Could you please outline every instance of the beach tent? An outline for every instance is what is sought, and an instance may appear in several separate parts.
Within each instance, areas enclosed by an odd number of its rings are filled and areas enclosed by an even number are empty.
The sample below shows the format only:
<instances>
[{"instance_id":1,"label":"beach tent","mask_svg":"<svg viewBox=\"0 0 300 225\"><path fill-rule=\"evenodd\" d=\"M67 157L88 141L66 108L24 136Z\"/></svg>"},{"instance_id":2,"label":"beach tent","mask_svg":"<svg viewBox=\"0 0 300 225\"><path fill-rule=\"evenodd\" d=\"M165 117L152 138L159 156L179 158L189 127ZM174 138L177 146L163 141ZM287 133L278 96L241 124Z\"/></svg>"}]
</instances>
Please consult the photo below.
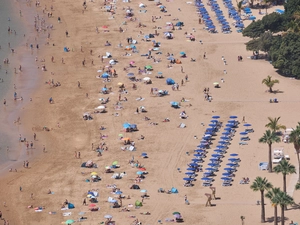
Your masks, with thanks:
<instances>
[{"instance_id":1,"label":"beach tent","mask_svg":"<svg viewBox=\"0 0 300 225\"><path fill-rule=\"evenodd\" d=\"M174 194L178 193L178 190L176 188L172 187L171 189L171 193L175 193Z\"/></svg>"},{"instance_id":2,"label":"beach tent","mask_svg":"<svg viewBox=\"0 0 300 225\"><path fill-rule=\"evenodd\" d=\"M181 27L179 26L184 26L184 23L179 21L180 22L177 22L175 26Z\"/></svg>"},{"instance_id":3,"label":"beach tent","mask_svg":"<svg viewBox=\"0 0 300 225\"><path fill-rule=\"evenodd\" d=\"M109 74L108 73L104 73L100 76L103 78L108 78L109 76Z\"/></svg>"},{"instance_id":4,"label":"beach tent","mask_svg":"<svg viewBox=\"0 0 300 225\"><path fill-rule=\"evenodd\" d=\"M75 208L74 204L70 203L68 203L68 209L74 209Z\"/></svg>"},{"instance_id":5,"label":"beach tent","mask_svg":"<svg viewBox=\"0 0 300 225\"><path fill-rule=\"evenodd\" d=\"M166 82L168 85L172 85L176 83L175 82L173 79L169 78L168 79L167 77Z\"/></svg>"},{"instance_id":6,"label":"beach tent","mask_svg":"<svg viewBox=\"0 0 300 225\"><path fill-rule=\"evenodd\" d=\"M178 102L170 102L171 106L171 107L176 108L180 108L180 107Z\"/></svg>"},{"instance_id":7,"label":"beach tent","mask_svg":"<svg viewBox=\"0 0 300 225\"><path fill-rule=\"evenodd\" d=\"M136 199L135 206L143 206L142 201L141 203L138 199L137 201Z\"/></svg>"},{"instance_id":8,"label":"beach tent","mask_svg":"<svg viewBox=\"0 0 300 225\"><path fill-rule=\"evenodd\" d=\"M68 48L66 47L64 47L64 52L69 52Z\"/></svg>"}]
</instances>

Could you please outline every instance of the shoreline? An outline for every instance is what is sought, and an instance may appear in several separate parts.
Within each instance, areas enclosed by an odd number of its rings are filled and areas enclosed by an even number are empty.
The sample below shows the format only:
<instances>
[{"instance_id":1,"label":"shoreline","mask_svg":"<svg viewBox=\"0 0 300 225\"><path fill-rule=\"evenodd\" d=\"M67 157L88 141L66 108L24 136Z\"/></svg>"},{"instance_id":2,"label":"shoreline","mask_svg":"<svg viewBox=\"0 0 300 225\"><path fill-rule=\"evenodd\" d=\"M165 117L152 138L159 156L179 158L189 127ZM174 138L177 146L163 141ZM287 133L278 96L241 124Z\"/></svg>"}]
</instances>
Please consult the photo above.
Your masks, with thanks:
<instances>
[{"instance_id":1,"label":"shoreline","mask_svg":"<svg viewBox=\"0 0 300 225\"><path fill-rule=\"evenodd\" d=\"M9 105L5 107L6 115L2 115L7 126L6 133L13 142L11 146L9 146L8 161L0 165L0 175L6 175L11 167L13 170L22 168L21 166L25 160L34 160L40 153L28 154L24 143L18 142L19 134L21 134L23 139L27 137L27 139L33 135L30 128L22 125L22 118L27 107L30 107L32 96L39 92L41 82L42 78L38 76L37 66L34 62L34 58L33 52L29 54L29 48L26 46L29 40L34 40L35 36L34 31L31 24L35 14L34 9L28 7L26 3L16 1L14 2L10 2L13 13L14 16L22 20L18 22L26 27L26 32L21 43L19 43L12 58L11 57L11 53L7 56L11 58L10 67L20 65L22 65L22 71L18 71L17 73L13 74L12 83L16 84L17 89L15 91L13 84L2 99L6 99ZM13 100L12 95L14 91L18 92L20 97L21 97L25 100ZM19 14L17 7L22 11L22 18ZM16 122L17 118L21 118L21 122ZM38 39L43 38L44 34ZM41 52L44 50L38 50ZM19 33L19 35L24 35ZM12 72L13 68L11 68Z\"/></svg>"}]
</instances>

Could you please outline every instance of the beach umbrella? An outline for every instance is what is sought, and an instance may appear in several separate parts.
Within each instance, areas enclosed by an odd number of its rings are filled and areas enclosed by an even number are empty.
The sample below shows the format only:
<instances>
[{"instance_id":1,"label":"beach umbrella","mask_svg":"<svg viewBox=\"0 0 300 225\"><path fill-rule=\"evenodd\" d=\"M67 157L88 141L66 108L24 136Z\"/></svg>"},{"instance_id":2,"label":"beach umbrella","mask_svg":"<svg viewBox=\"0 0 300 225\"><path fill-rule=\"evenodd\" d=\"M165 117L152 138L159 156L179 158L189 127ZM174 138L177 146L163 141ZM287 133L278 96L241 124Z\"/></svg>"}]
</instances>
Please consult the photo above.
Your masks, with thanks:
<instances>
[{"instance_id":1,"label":"beach umbrella","mask_svg":"<svg viewBox=\"0 0 300 225\"><path fill-rule=\"evenodd\" d=\"M146 171L146 168L142 167L144 168L139 168L140 171Z\"/></svg>"},{"instance_id":2,"label":"beach umbrella","mask_svg":"<svg viewBox=\"0 0 300 225\"><path fill-rule=\"evenodd\" d=\"M186 53L182 51L181 50L180 55L185 55Z\"/></svg>"},{"instance_id":3,"label":"beach umbrella","mask_svg":"<svg viewBox=\"0 0 300 225\"><path fill-rule=\"evenodd\" d=\"M224 145L217 145L216 148L221 149L226 149L228 148Z\"/></svg>"},{"instance_id":4,"label":"beach umbrella","mask_svg":"<svg viewBox=\"0 0 300 225\"><path fill-rule=\"evenodd\" d=\"M235 169L229 168L224 168L225 171L233 171Z\"/></svg>"},{"instance_id":5,"label":"beach umbrella","mask_svg":"<svg viewBox=\"0 0 300 225\"><path fill-rule=\"evenodd\" d=\"M195 168L190 167L188 168L187 169L187 170L194 171L197 169Z\"/></svg>"},{"instance_id":6,"label":"beach umbrella","mask_svg":"<svg viewBox=\"0 0 300 225\"><path fill-rule=\"evenodd\" d=\"M93 172L89 175L93 176L97 176L98 175L97 172Z\"/></svg>"},{"instance_id":7,"label":"beach umbrella","mask_svg":"<svg viewBox=\"0 0 300 225\"><path fill-rule=\"evenodd\" d=\"M222 144L227 144L229 142L224 141L220 141L217 143Z\"/></svg>"},{"instance_id":8,"label":"beach umbrella","mask_svg":"<svg viewBox=\"0 0 300 225\"><path fill-rule=\"evenodd\" d=\"M228 123L224 126L232 128L233 126L234 128L234 124L230 123Z\"/></svg>"},{"instance_id":9,"label":"beach umbrella","mask_svg":"<svg viewBox=\"0 0 300 225\"><path fill-rule=\"evenodd\" d=\"M196 146L199 148L204 148L205 146L201 144Z\"/></svg>"},{"instance_id":10,"label":"beach umbrella","mask_svg":"<svg viewBox=\"0 0 300 225\"><path fill-rule=\"evenodd\" d=\"M224 151L219 149L215 149L214 152L221 153L225 152Z\"/></svg>"},{"instance_id":11,"label":"beach umbrella","mask_svg":"<svg viewBox=\"0 0 300 225\"><path fill-rule=\"evenodd\" d=\"M103 78L108 78L109 76L109 74L105 73L104 73L100 76Z\"/></svg>"},{"instance_id":12,"label":"beach umbrella","mask_svg":"<svg viewBox=\"0 0 300 225\"><path fill-rule=\"evenodd\" d=\"M247 126L245 127L253 126L251 124L247 123L242 126Z\"/></svg>"},{"instance_id":13,"label":"beach umbrella","mask_svg":"<svg viewBox=\"0 0 300 225\"><path fill-rule=\"evenodd\" d=\"M206 141L211 139L211 136L207 136L203 137L204 141L205 139Z\"/></svg>"},{"instance_id":14,"label":"beach umbrella","mask_svg":"<svg viewBox=\"0 0 300 225\"><path fill-rule=\"evenodd\" d=\"M215 167L220 165L216 163L208 163L208 166Z\"/></svg>"},{"instance_id":15,"label":"beach umbrella","mask_svg":"<svg viewBox=\"0 0 300 225\"><path fill-rule=\"evenodd\" d=\"M221 136L220 139L225 140L229 140L231 138L227 136Z\"/></svg>"},{"instance_id":16,"label":"beach umbrella","mask_svg":"<svg viewBox=\"0 0 300 225\"><path fill-rule=\"evenodd\" d=\"M188 181L193 181L195 179L186 177L184 178L183 179L183 180Z\"/></svg>"},{"instance_id":17,"label":"beach umbrella","mask_svg":"<svg viewBox=\"0 0 300 225\"><path fill-rule=\"evenodd\" d=\"M215 171L217 169L212 168L208 167L210 168L207 168L204 170L209 171Z\"/></svg>"},{"instance_id":18,"label":"beach umbrella","mask_svg":"<svg viewBox=\"0 0 300 225\"><path fill-rule=\"evenodd\" d=\"M130 63L132 66L135 62L136 61L130 61Z\"/></svg>"},{"instance_id":19,"label":"beach umbrella","mask_svg":"<svg viewBox=\"0 0 300 225\"><path fill-rule=\"evenodd\" d=\"M248 135L248 132L240 132L240 135Z\"/></svg>"},{"instance_id":20,"label":"beach umbrella","mask_svg":"<svg viewBox=\"0 0 300 225\"><path fill-rule=\"evenodd\" d=\"M193 167L197 167L200 166L196 163L190 163L189 166Z\"/></svg>"},{"instance_id":21,"label":"beach umbrella","mask_svg":"<svg viewBox=\"0 0 300 225\"><path fill-rule=\"evenodd\" d=\"M105 109L105 106L101 105L95 108L96 110L98 109L102 110L100 109Z\"/></svg>"},{"instance_id":22,"label":"beach umbrella","mask_svg":"<svg viewBox=\"0 0 300 225\"><path fill-rule=\"evenodd\" d=\"M104 218L108 219L112 219L114 217L111 215L105 215Z\"/></svg>"},{"instance_id":23,"label":"beach umbrella","mask_svg":"<svg viewBox=\"0 0 300 225\"><path fill-rule=\"evenodd\" d=\"M173 212L173 215L177 215L176 214L180 215L180 212Z\"/></svg>"},{"instance_id":24,"label":"beach umbrella","mask_svg":"<svg viewBox=\"0 0 300 225\"><path fill-rule=\"evenodd\" d=\"M233 174L230 173L228 172L224 173L221 174L226 177L227 177Z\"/></svg>"},{"instance_id":25,"label":"beach umbrella","mask_svg":"<svg viewBox=\"0 0 300 225\"><path fill-rule=\"evenodd\" d=\"M107 29L109 27L105 25L103 26L102 27L102 28Z\"/></svg>"},{"instance_id":26,"label":"beach umbrella","mask_svg":"<svg viewBox=\"0 0 300 225\"><path fill-rule=\"evenodd\" d=\"M140 154L143 156L146 156L147 154L148 153L144 152Z\"/></svg>"},{"instance_id":27,"label":"beach umbrella","mask_svg":"<svg viewBox=\"0 0 300 225\"><path fill-rule=\"evenodd\" d=\"M223 132L222 135L230 135L230 132L226 131L227 132Z\"/></svg>"},{"instance_id":28,"label":"beach umbrella","mask_svg":"<svg viewBox=\"0 0 300 225\"><path fill-rule=\"evenodd\" d=\"M204 156L201 154L194 154L194 156L199 157Z\"/></svg>"},{"instance_id":29,"label":"beach umbrella","mask_svg":"<svg viewBox=\"0 0 300 225\"><path fill-rule=\"evenodd\" d=\"M158 75L162 75L164 73L160 72L157 72Z\"/></svg>"},{"instance_id":30,"label":"beach umbrella","mask_svg":"<svg viewBox=\"0 0 300 225\"><path fill-rule=\"evenodd\" d=\"M233 163L228 163L225 165L232 167L234 167L238 165L234 163Z\"/></svg>"},{"instance_id":31,"label":"beach umbrella","mask_svg":"<svg viewBox=\"0 0 300 225\"><path fill-rule=\"evenodd\" d=\"M192 159L192 161L197 162L202 161L199 159Z\"/></svg>"},{"instance_id":32,"label":"beach umbrella","mask_svg":"<svg viewBox=\"0 0 300 225\"><path fill-rule=\"evenodd\" d=\"M185 175L194 175L196 173L192 172L186 172Z\"/></svg>"},{"instance_id":33,"label":"beach umbrella","mask_svg":"<svg viewBox=\"0 0 300 225\"><path fill-rule=\"evenodd\" d=\"M123 193L122 191L118 191L114 193L117 194L119 195Z\"/></svg>"},{"instance_id":34,"label":"beach umbrella","mask_svg":"<svg viewBox=\"0 0 300 225\"><path fill-rule=\"evenodd\" d=\"M224 130L229 131L233 130L231 129L233 128L227 127L225 128L224 129Z\"/></svg>"},{"instance_id":35,"label":"beach umbrella","mask_svg":"<svg viewBox=\"0 0 300 225\"><path fill-rule=\"evenodd\" d=\"M144 193L148 192L146 191L148 190L143 189L139 192Z\"/></svg>"},{"instance_id":36,"label":"beach umbrella","mask_svg":"<svg viewBox=\"0 0 300 225\"><path fill-rule=\"evenodd\" d=\"M120 86L123 86L123 83L120 82L116 85Z\"/></svg>"},{"instance_id":37,"label":"beach umbrella","mask_svg":"<svg viewBox=\"0 0 300 225\"><path fill-rule=\"evenodd\" d=\"M211 117L214 119L217 119L221 117L217 115L215 115Z\"/></svg>"},{"instance_id":38,"label":"beach umbrella","mask_svg":"<svg viewBox=\"0 0 300 225\"><path fill-rule=\"evenodd\" d=\"M98 73L102 72L102 70L97 70Z\"/></svg>"},{"instance_id":39,"label":"beach umbrella","mask_svg":"<svg viewBox=\"0 0 300 225\"><path fill-rule=\"evenodd\" d=\"M216 127L216 124L209 124L208 126L212 127Z\"/></svg>"},{"instance_id":40,"label":"beach umbrella","mask_svg":"<svg viewBox=\"0 0 300 225\"><path fill-rule=\"evenodd\" d=\"M65 220L65 224L71 224L75 223L75 221L70 219L66 221Z\"/></svg>"},{"instance_id":41,"label":"beach umbrella","mask_svg":"<svg viewBox=\"0 0 300 225\"><path fill-rule=\"evenodd\" d=\"M213 85L219 85L219 83L218 82L214 82Z\"/></svg>"},{"instance_id":42,"label":"beach umbrella","mask_svg":"<svg viewBox=\"0 0 300 225\"><path fill-rule=\"evenodd\" d=\"M221 177L221 180L223 180L227 181L232 180L231 178L227 177Z\"/></svg>"},{"instance_id":43,"label":"beach umbrella","mask_svg":"<svg viewBox=\"0 0 300 225\"><path fill-rule=\"evenodd\" d=\"M130 124L128 123L124 123L123 126L123 128L128 129L126 128L130 128Z\"/></svg>"},{"instance_id":44,"label":"beach umbrella","mask_svg":"<svg viewBox=\"0 0 300 225\"><path fill-rule=\"evenodd\" d=\"M237 158L230 158L227 160L235 162L233 161L239 161L239 159Z\"/></svg>"},{"instance_id":45,"label":"beach umbrella","mask_svg":"<svg viewBox=\"0 0 300 225\"><path fill-rule=\"evenodd\" d=\"M234 157L239 155L236 153L232 153L229 155Z\"/></svg>"},{"instance_id":46,"label":"beach umbrella","mask_svg":"<svg viewBox=\"0 0 300 225\"><path fill-rule=\"evenodd\" d=\"M219 154L212 154L212 157L219 158L223 156Z\"/></svg>"},{"instance_id":47,"label":"beach umbrella","mask_svg":"<svg viewBox=\"0 0 300 225\"><path fill-rule=\"evenodd\" d=\"M201 149L197 149L193 151L196 151L194 152L201 153L205 153L206 151Z\"/></svg>"},{"instance_id":48,"label":"beach umbrella","mask_svg":"<svg viewBox=\"0 0 300 225\"><path fill-rule=\"evenodd\" d=\"M228 118L233 119L239 118L237 116L233 115Z\"/></svg>"},{"instance_id":49,"label":"beach umbrella","mask_svg":"<svg viewBox=\"0 0 300 225\"><path fill-rule=\"evenodd\" d=\"M90 209L91 208L96 206L96 204L92 204L94 203L90 204L89 205Z\"/></svg>"},{"instance_id":50,"label":"beach umbrella","mask_svg":"<svg viewBox=\"0 0 300 225\"><path fill-rule=\"evenodd\" d=\"M218 123L218 120L214 119L214 120L209 121L213 123Z\"/></svg>"},{"instance_id":51,"label":"beach umbrella","mask_svg":"<svg viewBox=\"0 0 300 225\"><path fill-rule=\"evenodd\" d=\"M206 181L211 181L212 179L213 178L203 177L202 176L201 180Z\"/></svg>"},{"instance_id":52,"label":"beach umbrella","mask_svg":"<svg viewBox=\"0 0 300 225\"><path fill-rule=\"evenodd\" d=\"M154 68L150 65L147 65L146 64L145 69L151 69Z\"/></svg>"},{"instance_id":53,"label":"beach umbrella","mask_svg":"<svg viewBox=\"0 0 300 225\"><path fill-rule=\"evenodd\" d=\"M118 165L118 161L115 161L111 164L115 166Z\"/></svg>"},{"instance_id":54,"label":"beach umbrella","mask_svg":"<svg viewBox=\"0 0 300 225\"><path fill-rule=\"evenodd\" d=\"M134 77L134 73L128 73L127 76L130 77Z\"/></svg>"},{"instance_id":55,"label":"beach umbrella","mask_svg":"<svg viewBox=\"0 0 300 225\"><path fill-rule=\"evenodd\" d=\"M144 173L141 171L137 171L136 174L138 175L142 175Z\"/></svg>"}]
</instances>

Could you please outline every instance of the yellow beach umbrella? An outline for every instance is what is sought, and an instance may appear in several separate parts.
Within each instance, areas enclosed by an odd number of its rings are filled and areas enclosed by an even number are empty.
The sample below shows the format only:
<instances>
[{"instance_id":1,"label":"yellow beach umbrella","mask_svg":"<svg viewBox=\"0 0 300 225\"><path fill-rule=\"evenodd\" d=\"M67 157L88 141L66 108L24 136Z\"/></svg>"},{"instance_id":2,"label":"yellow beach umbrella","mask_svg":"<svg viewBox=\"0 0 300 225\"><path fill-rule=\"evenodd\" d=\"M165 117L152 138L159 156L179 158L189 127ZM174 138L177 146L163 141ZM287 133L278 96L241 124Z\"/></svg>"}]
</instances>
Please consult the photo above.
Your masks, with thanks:
<instances>
[{"instance_id":1,"label":"yellow beach umbrella","mask_svg":"<svg viewBox=\"0 0 300 225\"><path fill-rule=\"evenodd\" d=\"M93 176L97 176L99 174L97 172L93 172L89 175Z\"/></svg>"}]
</instances>

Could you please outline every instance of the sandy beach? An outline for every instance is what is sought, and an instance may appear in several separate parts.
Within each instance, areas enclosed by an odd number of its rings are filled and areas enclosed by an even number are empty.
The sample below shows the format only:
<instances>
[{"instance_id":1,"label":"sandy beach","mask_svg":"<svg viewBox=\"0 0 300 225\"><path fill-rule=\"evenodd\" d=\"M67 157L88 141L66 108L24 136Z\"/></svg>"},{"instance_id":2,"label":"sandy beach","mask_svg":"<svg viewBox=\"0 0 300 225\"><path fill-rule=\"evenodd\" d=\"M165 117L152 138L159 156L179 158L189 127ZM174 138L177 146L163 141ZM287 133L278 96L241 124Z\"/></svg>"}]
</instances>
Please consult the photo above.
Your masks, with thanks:
<instances>
[{"instance_id":1,"label":"sandy beach","mask_svg":"<svg viewBox=\"0 0 300 225\"><path fill-rule=\"evenodd\" d=\"M137 219L143 224L166 224L174 218L173 212L180 212L186 224L241 224L240 216L245 216L245 224L260 224L260 207L256 204L260 197L259 193L251 191L250 184L239 184L242 177L249 177L251 183L257 176L266 177L275 187L282 187L282 175L259 170L258 164L268 160L268 146L257 141L263 135L269 117L281 117L280 122L290 128L297 125L299 114L299 81L279 76L269 62L249 59L253 52L246 52L245 43L249 40L234 30L229 34L212 34L203 29L204 25L199 23L196 7L189 2L161 1L168 12L162 13L154 1L142 2L146 8L139 8L139 1L106 3L116 8L113 15L105 9L104 2L99 0L87 1L85 10L82 2L41 0L39 7L20 0L16 4L19 8L36 10L40 18L45 18L45 25L54 27L36 35L37 41L32 38L27 42L40 45L39 51L23 46L24 51L30 54L34 69L24 64L23 74L37 71L38 87L31 96L32 101L26 98L20 111L22 135L35 147L26 149L25 144L20 143L23 157L17 161L22 165L23 161L29 160L28 168L20 167L17 172L10 172L0 179L0 209L10 225L19 224L60 224L69 219L77 221L80 217L88 218L74 224L99 224L106 221L104 215L112 215L116 224L130 224ZM186 169L213 115L219 115L224 125L233 114L241 122L213 182L218 200L212 200L213 207L205 207L207 193L211 193L210 187L202 187L202 172L199 172L193 187L183 187ZM231 186L224 187L220 178L231 153L237 153L241 159ZM245 130L242 121L243 116L254 130L247 145L239 145L240 139L239 133ZM125 197L120 208L113 208L108 197L118 198L107 185L116 185ZM292 144L278 143L273 147L284 148L284 153L290 156L290 162L297 167L296 155ZM280 91L276 94L267 92L267 88L261 81L269 75L281 82L274 87ZM106 71L112 58L118 62L112 66L117 75L108 82L101 78L95 78ZM300 192L293 191L296 174L287 176L287 188L297 204L300 198ZM99 196L94 208L101 208L96 212L89 211L90 199L86 197L89 190L97 190ZM133 159L146 168L147 173L139 183L136 179L139 169L127 163ZM205 169L221 135L219 131L202 164ZM111 178L114 173L105 173L106 166L112 166L115 160L120 167L111 169L116 173L126 173L122 179ZM285 211L286 221L300 222L296 208ZM127 138L134 142L135 151L121 150L125 146L122 137ZM137 53L125 49L129 37L136 41ZM124 132L123 123L137 124L138 132ZM273 208L266 198L266 219L272 222ZM103 105L99 99L108 99L105 113L94 113L96 107ZM168 91L168 95L161 97L151 94L151 88ZM169 67L168 53L183 62ZM171 30L167 23L185 22L183 28ZM177 90L166 84L166 78L171 78L180 85ZM97 164L98 168L82 168L81 164L90 160ZM86 182L93 171L102 179L98 182ZM66 199L75 205L74 209L60 210ZM177 194L158 193L158 189L171 190L172 186L178 190ZM213 101L206 101L203 91L208 88ZM163 36L165 31L172 31L174 38L170 40ZM139 67L142 71L146 65L151 65L153 70L139 74ZM133 82L128 77L127 73L132 73L141 81ZM178 110L171 107L171 101L180 102L181 106ZM131 19L125 18L129 6L134 15ZM160 43L159 49L154 52L152 39ZM93 120L84 120L82 115L88 111ZM100 144L104 149L100 157L95 150ZM136 208L130 206L143 199L143 206ZM143 36L159 32L149 41ZM186 120L178 116L184 110L188 116ZM196 41L190 41L186 33L194 35ZM126 89L121 93L118 83L123 83ZM141 55L149 53L150 48L153 60ZM144 77L151 77L151 85L144 82ZM99 93L104 87L111 91L107 94ZM134 184L140 185L140 190L129 189ZM280 103L268 103L272 98L277 98ZM143 198L141 190L146 190L149 197ZM142 105L148 112L136 112ZM108 51L112 57L101 59ZM214 88L214 82L220 83L220 88ZM163 79L155 78L161 71ZM148 158L140 157L143 152L147 153ZM186 53L186 58L180 57L182 51ZM186 124L185 128L177 127L182 123ZM122 212L124 206L131 211ZM242 56L244 60L238 61L237 56ZM257 10L252 12L260 18ZM221 9L226 9L220 0ZM29 23L33 26L34 17ZM82 204L85 198L88 205ZM43 208L36 212L35 207ZM245 26L251 22L245 20ZM105 46L107 40L111 46ZM54 103L48 103L51 97ZM185 204L185 197L190 204ZM70 49L65 53L64 48ZM226 66L222 57L226 59ZM171 121L163 122L167 118Z\"/></svg>"}]
</instances>

